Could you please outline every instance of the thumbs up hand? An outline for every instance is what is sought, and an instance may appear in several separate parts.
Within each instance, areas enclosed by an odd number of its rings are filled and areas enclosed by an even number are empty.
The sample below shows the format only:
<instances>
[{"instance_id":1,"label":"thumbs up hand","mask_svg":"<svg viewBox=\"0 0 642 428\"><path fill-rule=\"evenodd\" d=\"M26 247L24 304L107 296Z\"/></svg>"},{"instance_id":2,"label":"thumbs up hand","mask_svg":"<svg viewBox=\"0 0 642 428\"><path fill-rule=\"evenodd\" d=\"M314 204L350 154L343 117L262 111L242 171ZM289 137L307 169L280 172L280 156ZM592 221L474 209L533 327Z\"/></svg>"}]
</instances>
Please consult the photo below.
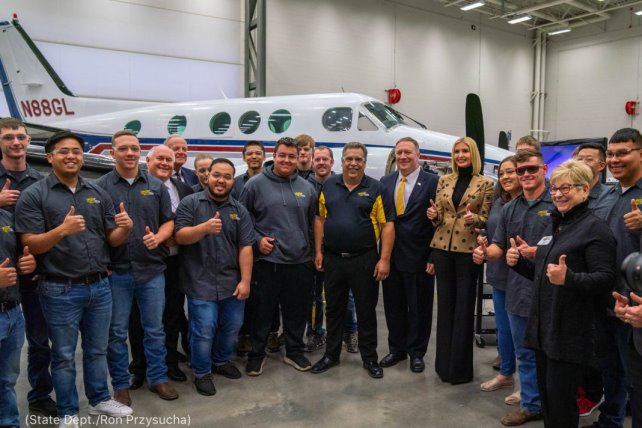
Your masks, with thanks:
<instances>
[{"instance_id":1,"label":"thumbs up hand","mask_svg":"<svg viewBox=\"0 0 642 428\"><path fill-rule=\"evenodd\" d=\"M5 183L0 192L0 207L9 206L15 205L20 194L20 191L16 190L10 190L11 181L8 177Z\"/></svg>"},{"instance_id":2,"label":"thumbs up hand","mask_svg":"<svg viewBox=\"0 0 642 428\"><path fill-rule=\"evenodd\" d=\"M125 209L124 203L122 201L119 206L119 212L115 215L114 219L118 227L121 227L127 229L133 229L133 222L129 216Z\"/></svg>"},{"instance_id":3,"label":"thumbs up hand","mask_svg":"<svg viewBox=\"0 0 642 428\"><path fill-rule=\"evenodd\" d=\"M471 205L467 203L466 210L464 217L463 217L465 225L469 226L473 224L475 219L475 215L471 210Z\"/></svg>"},{"instance_id":4,"label":"thumbs up hand","mask_svg":"<svg viewBox=\"0 0 642 428\"><path fill-rule=\"evenodd\" d=\"M145 235L143 236L143 240L144 244L149 251L153 250L157 248L159 244L157 237L157 235L152 232L149 226L145 226Z\"/></svg>"},{"instance_id":5,"label":"thumbs up hand","mask_svg":"<svg viewBox=\"0 0 642 428\"><path fill-rule=\"evenodd\" d=\"M60 227L62 232L63 236L68 236L77 234L83 232L85 229L85 221L83 215L75 215L75 207L71 206L69 211Z\"/></svg>"},{"instance_id":6,"label":"thumbs up hand","mask_svg":"<svg viewBox=\"0 0 642 428\"><path fill-rule=\"evenodd\" d=\"M16 269L10 266L10 259L6 258L0 265L0 288L5 288L16 284L17 280L17 274Z\"/></svg>"},{"instance_id":7,"label":"thumbs up hand","mask_svg":"<svg viewBox=\"0 0 642 428\"><path fill-rule=\"evenodd\" d=\"M484 260L486 259L487 253L487 249L485 241L481 241L477 247L473 250L473 262L476 264L483 264Z\"/></svg>"},{"instance_id":8,"label":"thumbs up hand","mask_svg":"<svg viewBox=\"0 0 642 428\"><path fill-rule=\"evenodd\" d=\"M432 221L436 221L438 218L438 211L437 207L432 199L430 199L430 207L428 207L427 211L427 215L428 219Z\"/></svg>"},{"instance_id":9,"label":"thumbs up hand","mask_svg":"<svg viewBox=\"0 0 642 428\"><path fill-rule=\"evenodd\" d=\"M29 251L28 245L23 248L23 253L18 259L17 267L20 274L27 274L31 273L35 270L36 266L36 261L34 256Z\"/></svg>"},{"instance_id":10,"label":"thumbs up hand","mask_svg":"<svg viewBox=\"0 0 642 428\"><path fill-rule=\"evenodd\" d=\"M558 264L553 264L551 263L547 265L547 276L551 284L556 285L564 285L567 271L566 260L567 255L561 255L559 258Z\"/></svg>"},{"instance_id":11,"label":"thumbs up hand","mask_svg":"<svg viewBox=\"0 0 642 428\"><path fill-rule=\"evenodd\" d=\"M631 199L631 211L625 214L623 217L626 228L632 231L642 230L642 212L639 208L635 199Z\"/></svg>"},{"instance_id":12,"label":"thumbs up hand","mask_svg":"<svg viewBox=\"0 0 642 428\"><path fill-rule=\"evenodd\" d=\"M212 234L219 234L222 229L222 221L220 217L220 213L218 210L213 217L205 222L207 233Z\"/></svg>"},{"instance_id":13,"label":"thumbs up hand","mask_svg":"<svg viewBox=\"0 0 642 428\"><path fill-rule=\"evenodd\" d=\"M510 238L510 247L506 252L506 261L507 265L512 267L516 265L518 263L520 255L516 242L514 238Z\"/></svg>"},{"instance_id":14,"label":"thumbs up hand","mask_svg":"<svg viewBox=\"0 0 642 428\"><path fill-rule=\"evenodd\" d=\"M523 239L518 235L516 237L517 249L521 255L529 260L534 260L536 255L537 250L537 246L531 246Z\"/></svg>"}]
</instances>

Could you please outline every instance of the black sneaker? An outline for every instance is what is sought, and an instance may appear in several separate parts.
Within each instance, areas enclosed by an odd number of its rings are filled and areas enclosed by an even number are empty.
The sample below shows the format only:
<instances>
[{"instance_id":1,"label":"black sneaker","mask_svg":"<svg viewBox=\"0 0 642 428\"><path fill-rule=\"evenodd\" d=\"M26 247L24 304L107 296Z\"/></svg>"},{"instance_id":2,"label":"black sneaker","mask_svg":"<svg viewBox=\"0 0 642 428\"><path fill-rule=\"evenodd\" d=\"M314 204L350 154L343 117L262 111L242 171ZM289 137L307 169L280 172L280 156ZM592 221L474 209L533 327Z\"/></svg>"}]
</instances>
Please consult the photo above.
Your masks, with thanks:
<instances>
[{"instance_id":1,"label":"black sneaker","mask_svg":"<svg viewBox=\"0 0 642 428\"><path fill-rule=\"evenodd\" d=\"M326 334L315 334L310 336L307 343L305 347L305 352L313 352L322 348L326 343Z\"/></svg>"},{"instance_id":2,"label":"black sneaker","mask_svg":"<svg viewBox=\"0 0 642 428\"><path fill-rule=\"evenodd\" d=\"M212 380L212 374L207 374L200 378L195 378L194 382L198 393L205 396L212 396L216 394L216 389Z\"/></svg>"},{"instance_id":3,"label":"black sneaker","mask_svg":"<svg viewBox=\"0 0 642 428\"><path fill-rule=\"evenodd\" d=\"M57 416L57 409L56 402L49 397L47 397L42 399L29 402L29 411L40 414L40 415L53 417Z\"/></svg>"},{"instance_id":4,"label":"black sneaker","mask_svg":"<svg viewBox=\"0 0 642 428\"><path fill-rule=\"evenodd\" d=\"M246 372L248 376L258 376L262 374L265 358L261 356L261 358L252 359L248 359L246 366Z\"/></svg>"},{"instance_id":5,"label":"black sneaker","mask_svg":"<svg viewBox=\"0 0 642 428\"><path fill-rule=\"evenodd\" d=\"M241 373L238 369L232 362L229 361L222 365L213 365L212 368L214 374L218 374L223 376L229 379L238 379L242 377Z\"/></svg>"},{"instance_id":6,"label":"black sneaker","mask_svg":"<svg viewBox=\"0 0 642 428\"><path fill-rule=\"evenodd\" d=\"M294 354L296 355L285 356L283 360L284 363L290 365L296 369L300 371L307 371L311 369L311 364L309 360L305 356L301 354Z\"/></svg>"},{"instance_id":7,"label":"black sneaker","mask_svg":"<svg viewBox=\"0 0 642 428\"><path fill-rule=\"evenodd\" d=\"M282 346L278 338L278 332L272 332L268 334L267 345L267 352L274 353L279 352Z\"/></svg>"}]
</instances>

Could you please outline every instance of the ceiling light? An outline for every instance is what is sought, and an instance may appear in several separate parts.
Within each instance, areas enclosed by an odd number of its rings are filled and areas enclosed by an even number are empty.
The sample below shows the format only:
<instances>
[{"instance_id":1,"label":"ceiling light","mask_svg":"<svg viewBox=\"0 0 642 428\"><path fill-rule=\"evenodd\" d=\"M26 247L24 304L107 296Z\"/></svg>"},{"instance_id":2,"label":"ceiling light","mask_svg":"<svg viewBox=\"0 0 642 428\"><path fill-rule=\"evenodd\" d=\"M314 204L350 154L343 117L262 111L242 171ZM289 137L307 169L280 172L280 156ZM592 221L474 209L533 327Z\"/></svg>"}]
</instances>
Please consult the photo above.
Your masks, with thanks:
<instances>
[{"instance_id":1,"label":"ceiling light","mask_svg":"<svg viewBox=\"0 0 642 428\"><path fill-rule=\"evenodd\" d=\"M642 10L638 10L640 11L636 11L635 14L639 16L642 15Z\"/></svg>"},{"instance_id":2,"label":"ceiling light","mask_svg":"<svg viewBox=\"0 0 642 428\"><path fill-rule=\"evenodd\" d=\"M568 29L564 29L553 31L554 32L549 32L548 35L556 35L566 33L571 31L571 29L567 28Z\"/></svg>"},{"instance_id":3,"label":"ceiling light","mask_svg":"<svg viewBox=\"0 0 642 428\"><path fill-rule=\"evenodd\" d=\"M515 24L527 21L531 19L531 17L527 15L516 18L515 18L507 22L510 24Z\"/></svg>"},{"instance_id":4,"label":"ceiling light","mask_svg":"<svg viewBox=\"0 0 642 428\"><path fill-rule=\"evenodd\" d=\"M481 2L476 2L465 6L460 8L463 11L468 11L479 7L484 6L485 3L480 1Z\"/></svg>"}]
</instances>

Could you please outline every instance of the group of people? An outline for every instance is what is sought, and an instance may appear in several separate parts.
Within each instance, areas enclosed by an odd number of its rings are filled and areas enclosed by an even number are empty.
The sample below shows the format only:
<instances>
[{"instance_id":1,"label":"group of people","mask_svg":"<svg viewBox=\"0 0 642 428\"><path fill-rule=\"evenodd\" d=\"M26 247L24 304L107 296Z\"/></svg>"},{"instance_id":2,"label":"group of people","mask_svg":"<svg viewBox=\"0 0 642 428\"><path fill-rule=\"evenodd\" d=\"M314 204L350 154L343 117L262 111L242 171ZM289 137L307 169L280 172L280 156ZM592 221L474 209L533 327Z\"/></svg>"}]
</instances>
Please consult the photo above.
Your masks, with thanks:
<instances>
[{"instance_id":1,"label":"group of people","mask_svg":"<svg viewBox=\"0 0 642 428\"><path fill-rule=\"evenodd\" d=\"M348 351L360 353L367 375L382 379L385 369L406 360L411 372L423 373L431 328L436 276L438 308L435 371L441 380L454 385L473 381L473 316L480 265L487 261L487 278L493 288L499 356L499 375L481 384L483 392L515 386L514 373L519 370L520 388L505 400L520 407L500 420L509 427L544 417L547 426L577 427L581 403L601 404L597 426L622 426L628 397L631 401L634 425L641 422L642 354L642 297L623 288L618 267L626 255L639 250L642 225L642 135L635 129L617 130L607 146L584 144L546 180L547 169L535 138L525 137L518 142L516 154L499 163L497 184L482 174L482 160L474 140L460 137L452 147L452 173L440 177L420 167L418 142L404 137L394 147L397 171L378 180L366 175L367 147L351 141L342 148L341 174L333 174L334 152L306 135L278 139L270 162L260 141L249 141L242 150L248 171L237 176L235 165L228 159L197 155L193 172L186 168L188 143L174 134L146 154L147 168L141 168L141 146L135 133L123 129L112 136L113 171L92 182L81 177L84 141L72 132L56 132L44 145L53 172L46 177L25 163L29 138L25 125L15 119L0 119L0 224L0 316L0 426L19 426L15 387L25 335L28 343L29 410L58 417L61 427L77 427L79 409L74 360L78 334L82 335L84 382L90 415L126 416L133 412L130 391L145 384L164 401L179 398L173 383L188 380L178 363L188 357L198 394L215 395L213 373L237 380L242 374L232 361L234 351L247 356L246 375L262 375L267 353L285 347L283 362L297 370L320 374L339 364L343 341ZM381 281L389 351L381 360L377 353L377 307ZM608 188L598 177L607 166L618 183ZM322 357L312 365L305 353L326 347Z\"/></svg>"}]
</instances>

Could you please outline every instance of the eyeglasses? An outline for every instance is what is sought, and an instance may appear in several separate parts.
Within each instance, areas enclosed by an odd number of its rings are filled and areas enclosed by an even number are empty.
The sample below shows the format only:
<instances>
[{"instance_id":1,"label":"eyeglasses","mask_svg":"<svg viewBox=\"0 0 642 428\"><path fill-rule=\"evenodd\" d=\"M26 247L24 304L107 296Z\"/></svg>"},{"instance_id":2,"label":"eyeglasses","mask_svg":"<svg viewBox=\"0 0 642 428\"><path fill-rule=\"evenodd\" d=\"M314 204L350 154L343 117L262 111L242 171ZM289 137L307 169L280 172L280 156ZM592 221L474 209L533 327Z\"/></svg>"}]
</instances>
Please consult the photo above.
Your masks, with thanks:
<instances>
[{"instance_id":1,"label":"eyeglasses","mask_svg":"<svg viewBox=\"0 0 642 428\"><path fill-rule=\"evenodd\" d=\"M361 157L344 157L343 160L344 162L349 163L363 163L365 160L365 158Z\"/></svg>"},{"instance_id":2,"label":"eyeglasses","mask_svg":"<svg viewBox=\"0 0 642 428\"><path fill-rule=\"evenodd\" d=\"M552 185L549 189L550 194L553 195L557 192L559 191L562 195L567 195L572 187L584 187L584 185L579 184L575 184L569 185L571 184L566 184L558 187Z\"/></svg>"},{"instance_id":3,"label":"eyeglasses","mask_svg":"<svg viewBox=\"0 0 642 428\"><path fill-rule=\"evenodd\" d=\"M275 157L281 159L295 160L297 159L297 155L293 154L287 154L283 152L280 152L275 154Z\"/></svg>"},{"instance_id":4,"label":"eyeglasses","mask_svg":"<svg viewBox=\"0 0 642 428\"><path fill-rule=\"evenodd\" d=\"M530 165L528 166L524 166L516 168L515 171L518 176L522 176L526 173L530 174L534 174L538 172L544 165Z\"/></svg>"},{"instance_id":5,"label":"eyeglasses","mask_svg":"<svg viewBox=\"0 0 642 428\"><path fill-rule=\"evenodd\" d=\"M624 148L613 151L609 150L606 151L606 157L609 158L617 157L620 158L625 156L629 154L633 151L641 150L642 148Z\"/></svg>"},{"instance_id":6,"label":"eyeglasses","mask_svg":"<svg viewBox=\"0 0 642 428\"><path fill-rule=\"evenodd\" d=\"M517 171L514 169L505 169L507 170L501 171L498 174L499 179L505 175L511 175L515 173Z\"/></svg>"},{"instance_id":7,"label":"eyeglasses","mask_svg":"<svg viewBox=\"0 0 642 428\"><path fill-rule=\"evenodd\" d=\"M23 134L5 134L0 137L1 140L5 142L11 142L15 139L22 142L27 140L29 138L27 135Z\"/></svg>"},{"instance_id":8,"label":"eyeglasses","mask_svg":"<svg viewBox=\"0 0 642 428\"><path fill-rule=\"evenodd\" d=\"M70 149L68 148L62 148L60 149L52 150L51 154L66 156L70 154L70 153L74 155L74 156L78 156L83 154L83 150L79 148Z\"/></svg>"}]
</instances>

